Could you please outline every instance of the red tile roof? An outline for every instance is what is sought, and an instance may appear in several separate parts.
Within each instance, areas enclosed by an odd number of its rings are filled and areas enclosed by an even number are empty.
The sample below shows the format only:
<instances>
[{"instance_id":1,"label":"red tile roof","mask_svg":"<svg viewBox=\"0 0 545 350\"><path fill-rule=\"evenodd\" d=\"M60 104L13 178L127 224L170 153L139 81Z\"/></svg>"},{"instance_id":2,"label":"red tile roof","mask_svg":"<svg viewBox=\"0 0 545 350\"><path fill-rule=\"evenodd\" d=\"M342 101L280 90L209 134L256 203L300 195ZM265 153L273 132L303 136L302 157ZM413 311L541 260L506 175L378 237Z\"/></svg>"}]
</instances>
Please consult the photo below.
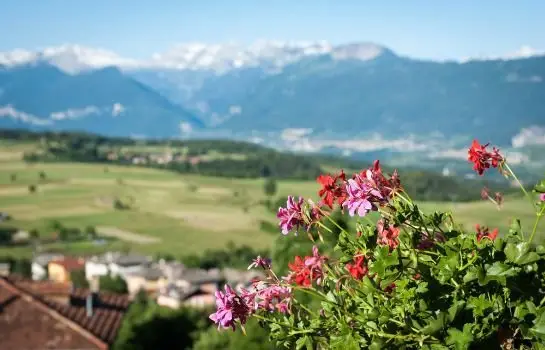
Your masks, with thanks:
<instances>
[{"instance_id":1,"label":"red tile roof","mask_svg":"<svg viewBox=\"0 0 545 350\"><path fill-rule=\"evenodd\" d=\"M55 340L54 348L107 349L113 342L121 325L122 319L129 305L128 296L115 294L99 293L97 302L94 306L92 317L87 316L86 307L86 299L90 292L84 289L66 290L66 283L55 290L50 282L38 282L14 276L6 278L0 278L0 341L0 348L8 350L13 343L13 349L30 349L43 348L47 342ZM62 304L52 297L60 295L64 291L65 295L70 296L70 303ZM7 343L3 340L9 332L8 340L12 343ZM73 332L66 332L69 328ZM56 333L58 329L62 331Z\"/></svg>"},{"instance_id":2,"label":"red tile roof","mask_svg":"<svg viewBox=\"0 0 545 350\"><path fill-rule=\"evenodd\" d=\"M64 267L66 271L70 272L71 271L83 269L85 267L85 263L84 259L80 258L64 257L63 258L57 259L50 261L50 264L56 264L60 265Z\"/></svg>"}]
</instances>

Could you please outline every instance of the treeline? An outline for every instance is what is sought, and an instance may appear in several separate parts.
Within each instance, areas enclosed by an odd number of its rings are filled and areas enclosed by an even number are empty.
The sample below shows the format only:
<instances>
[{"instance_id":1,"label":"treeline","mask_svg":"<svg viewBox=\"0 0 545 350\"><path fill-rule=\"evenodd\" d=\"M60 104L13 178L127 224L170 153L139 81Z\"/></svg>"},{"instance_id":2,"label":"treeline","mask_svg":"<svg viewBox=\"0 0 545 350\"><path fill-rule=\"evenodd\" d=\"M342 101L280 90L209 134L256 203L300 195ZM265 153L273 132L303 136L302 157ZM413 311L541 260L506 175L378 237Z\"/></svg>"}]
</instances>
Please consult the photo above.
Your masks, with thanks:
<instances>
[{"instance_id":1,"label":"treeline","mask_svg":"<svg viewBox=\"0 0 545 350\"><path fill-rule=\"evenodd\" d=\"M21 130L0 130L0 138L21 141L39 141L42 148L41 152L25 154L25 160L31 162L79 162L133 165L133 159L126 156L113 159L107 155L126 146L168 146L186 150L183 160L176 160L161 164L151 162L135 165L168 170L181 173L234 178L264 178L313 180L324 171L322 167L352 169L362 169L370 166L369 162L315 155L306 156L276 151L259 145L239 141L219 140L139 140L128 138L111 138L93 134L72 132L43 132L37 133ZM470 180L447 177L428 171L400 169L400 173L404 187L414 199L426 201L472 201L480 198L480 191L485 185L494 191L511 192L509 188L493 180L486 183L480 180ZM244 156L235 158L199 159L193 161L189 158L209 154L212 150L225 155L234 154ZM386 165L385 170L391 170Z\"/></svg>"}]
</instances>

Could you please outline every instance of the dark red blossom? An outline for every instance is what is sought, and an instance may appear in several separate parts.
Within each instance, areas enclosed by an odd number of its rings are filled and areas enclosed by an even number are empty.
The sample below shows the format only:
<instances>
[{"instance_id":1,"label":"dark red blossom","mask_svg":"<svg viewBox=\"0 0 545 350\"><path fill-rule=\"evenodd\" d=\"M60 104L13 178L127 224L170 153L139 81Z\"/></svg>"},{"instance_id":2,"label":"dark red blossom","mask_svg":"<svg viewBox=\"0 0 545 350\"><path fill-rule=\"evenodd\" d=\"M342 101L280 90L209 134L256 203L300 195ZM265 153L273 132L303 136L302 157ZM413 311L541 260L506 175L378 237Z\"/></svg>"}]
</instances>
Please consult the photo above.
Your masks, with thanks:
<instances>
[{"instance_id":1,"label":"dark red blossom","mask_svg":"<svg viewBox=\"0 0 545 350\"><path fill-rule=\"evenodd\" d=\"M437 242L442 243L446 241L445 237L442 233L438 232L432 235L426 232L423 232L419 243L417 247L417 249L422 250L427 250L433 248Z\"/></svg>"},{"instance_id":2,"label":"dark red blossom","mask_svg":"<svg viewBox=\"0 0 545 350\"><path fill-rule=\"evenodd\" d=\"M476 226L477 237L477 241L481 242L480 241L484 238L487 238L491 240L495 240L498 235L499 232L497 228L496 228L490 232L489 233L489 228L485 226L481 227L478 223Z\"/></svg>"},{"instance_id":3,"label":"dark red blossom","mask_svg":"<svg viewBox=\"0 0 545 350\"><path fill-rule=\"evenodd\" d=\"M485 170L491 167L496 168L504 161L504 157L499 153L499 149L493 147L492 153L486 149L489 144L482 145L475 139L468 151L468 161L473 163L473 168L478 174L482 176Z\"/></svg>"},{"instance_id":4,"label":"dark red blossom","mask_svg":"<svg viewBox=\"0 0 545 350\"><path fill-rule=\"evenodd\" d=\"M346 264L346 268L350 274L354 279L361 280L364 276L368 274L368 268L365 262L365 256L363 255L358 255L353 258L353 263L348 263Z\"/></svg>"},{"instance_id":5,"label":"dark red blossom","mask_svg":"<svg viewBox=\"0 0 545 350\"><path fill-rule=\"evenodd\" d=\"M381 245L385 245L389 246L390 250L394 249L399 245L399 241L398 237L400 232L400 229L391 224L387 226L382 218L377 224L378 235L377 239L377 243Z\"/></svg>"},{"instance_id":6,"label":"dark red blossom","mask_svg":"<svg viewBox=\"0 0 545 350\"><path fill-rule=\"evenodd\" d=\"M396 288L396 284L395 283L391 283L391 284L387 286L384 290L384 292L388 293L392 293L395 289Z\"/></svg>"},{"instance_id":7,"label":"dark red blossom","mask_svg":"<svg viewBox=\"0 0 545 350\"><path fill-rule=\"evenodd\" d=\"M339 174L338 174L333 177L330 175L321 175L317 178L317 182L323 185L319 192L319 196L322 198L322 202L329 207L332 208L335 201L340 205L345 201L347 195L344 184L346 176L342 169Z\"/></svg>"}]
</instances>

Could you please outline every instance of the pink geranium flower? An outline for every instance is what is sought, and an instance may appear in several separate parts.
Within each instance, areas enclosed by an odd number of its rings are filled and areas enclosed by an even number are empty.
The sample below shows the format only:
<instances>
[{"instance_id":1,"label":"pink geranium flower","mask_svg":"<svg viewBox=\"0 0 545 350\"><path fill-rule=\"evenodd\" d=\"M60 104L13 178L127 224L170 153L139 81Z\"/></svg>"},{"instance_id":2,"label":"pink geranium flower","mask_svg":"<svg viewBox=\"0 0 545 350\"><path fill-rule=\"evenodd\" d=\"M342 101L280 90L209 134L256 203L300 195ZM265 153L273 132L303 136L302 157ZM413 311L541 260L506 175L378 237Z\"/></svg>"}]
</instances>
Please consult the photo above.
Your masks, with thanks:
<instances>
[{"instance_id":1,"label":"pink geranium flower","mask_svg":"<svg viewBox=\"0 0 545 350\"><path fill-rule=\"evenodd\" d=\"M229 328L236 329L236 319L243 325L245 324L250 313L250 308L242 298L236 294L236 292L228 285L224 285L225 292L220 291L216 291L215 295L216 297L216 312L210 315L209 318L217 324L218 328Z\"/></svg>"}]
</instances>

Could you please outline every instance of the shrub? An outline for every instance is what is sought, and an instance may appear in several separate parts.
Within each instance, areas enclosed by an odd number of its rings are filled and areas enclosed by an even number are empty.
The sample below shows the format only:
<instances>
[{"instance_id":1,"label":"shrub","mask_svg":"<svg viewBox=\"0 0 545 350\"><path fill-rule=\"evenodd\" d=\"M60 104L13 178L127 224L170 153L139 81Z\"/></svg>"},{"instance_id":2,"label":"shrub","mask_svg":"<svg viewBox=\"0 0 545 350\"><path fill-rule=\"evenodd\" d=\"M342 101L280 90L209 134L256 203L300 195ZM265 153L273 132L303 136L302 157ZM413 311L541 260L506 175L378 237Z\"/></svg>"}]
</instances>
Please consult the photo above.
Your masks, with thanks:
<instances>
[{"instance_id":1,"label":"shrub","mask_svg":"<svg viewBox=\"0 0 545 350\"><path fill-rule=\"evenodd\" d=\"M300 198L288 197L287 206L278 210L282 234L299 231L299 237L306 233L311 241L336 234L332 227L337 228L335 254L327 255L315 245L305 256L295 256L289 264L289 275L278 278L271 268L271 261L258 256L250 266L263 268L268 278L254 283L251 289L236 291L227 285L224 292L217 294L218 310L209 317L222 328L234 328L244 325L252 316L268 326L271 337L277 344L288 348L351 349L453 349L544 348L545 338L545 246L533 244L538 225L545 212L545 179L534 188L540 199L520 186L535 213L535 223L529 235L523 235L519 221L515 221L509 231L499 238L498 231L477 225L474 231L464 231L448 212L423 213L402 188L399 175L395 171L390 177L383 173L377 160L373 166L347 180L342 172L336 176L323 175L317 181L322 184L320 206ZM505 159L495 147L492 151L475 141L469 150L468 157L479 176L490 168L498 168L503 175L518 181ZM347 225L338 225L328 210L338 206L345 208L350 216L365 219L356 223L356 232L348 232ZM368 215L373 211L379 214L378 222L373 222Z\"/></svg>"},{"instance_id":2,"label":"shrub","mask_svg":"<svg viewBox=\"0 0 545 350\"><path fill-rule=\"evenodd\" d=\"M37 186L33 184L32 184L28 186L28 189L29 193L35 193L37 189Z\"/></svg>"}]
</instances>

